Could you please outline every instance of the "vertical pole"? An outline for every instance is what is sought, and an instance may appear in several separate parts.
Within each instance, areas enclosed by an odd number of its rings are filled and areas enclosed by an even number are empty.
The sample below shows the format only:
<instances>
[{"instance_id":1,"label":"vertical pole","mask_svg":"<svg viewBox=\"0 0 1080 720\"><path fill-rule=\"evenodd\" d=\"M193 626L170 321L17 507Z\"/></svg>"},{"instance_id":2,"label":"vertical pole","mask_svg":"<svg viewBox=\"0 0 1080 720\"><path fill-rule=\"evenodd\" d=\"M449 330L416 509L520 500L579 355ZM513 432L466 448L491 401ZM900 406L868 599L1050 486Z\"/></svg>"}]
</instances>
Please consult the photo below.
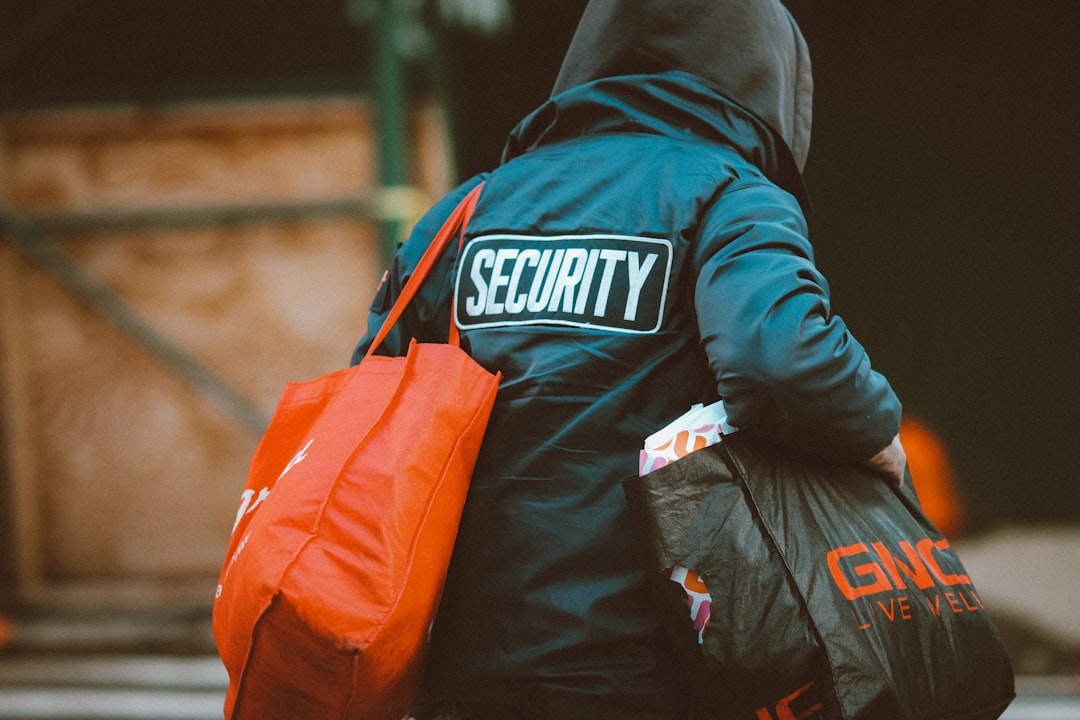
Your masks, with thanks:
<instances>
[{"instance_id":1,"label":"vertical pole","mask_svg":"<svg viewBox=\"0 0 1080 720\"><path fill-rule=\"evenodd\" d=\"M402 78L402 65L398 39L400 21L398 0L377 0L375 32L376 60L375 64L381 194L392 205L391 198L400 197L400 191L407 186L406 135L405 105ZM404 233L402 214L389 206L381 221L382 242L384 258L388 263Z\"/></svg>"},{"instance_id":2,"label":"vertical pole","mask_svg":"<svg viewBox=\"0 0 1080 720\"><path fill-rule=\"evenodd\" d=\"M14 543L6 557L14 563L13 577L14 593L3 592L3 599L33 602L41 599L44 577L45 533L40 496L41 482L38 440L31 371L23 278L26 270L16 252L5 242L0 244L0 391L4 400L0 404L7 448L7 479L10 485L4 494L9 504L3 511L7 516L0 521L0 528L7 530L1 540Z\"/></svg>"}]
</instances>

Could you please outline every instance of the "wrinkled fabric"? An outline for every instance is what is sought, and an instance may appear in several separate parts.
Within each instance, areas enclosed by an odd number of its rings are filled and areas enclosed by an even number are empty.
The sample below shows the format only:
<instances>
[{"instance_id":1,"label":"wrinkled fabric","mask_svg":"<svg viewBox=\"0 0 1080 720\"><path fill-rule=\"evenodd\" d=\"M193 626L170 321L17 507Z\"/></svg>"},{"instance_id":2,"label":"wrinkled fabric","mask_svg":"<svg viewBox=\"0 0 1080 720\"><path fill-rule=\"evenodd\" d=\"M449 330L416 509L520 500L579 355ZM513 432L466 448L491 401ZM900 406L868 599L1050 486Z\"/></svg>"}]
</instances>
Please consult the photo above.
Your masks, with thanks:
<instances>
[{"instance_id":1,"label":"wrinkled fabric","mask_svg":"<svg viewBox=\"0 0 1080 720\"><path fill-rule=\"evenodd\" d=\"M745 430L644 476L624 482L632 511L650 542L655 569L680 565L696 569L712 597L710 621L703 633L701 651L690 654L687 665L699 679L695 684L703 717L760 718L764 711L771 718L811 717L820 720L991 720L1000 716L1015 695L1013 671L1006 648L957 553L921 509L909 479L902 488L884 481L867 467L796 460ZM659 596L657 601L685 607L684 599ZM671 632L685 634L688 623L685 614Z\"/></svg>"},{"instance_id":2,"label":"wrinkled fabric","mask_svg":"<svg viewBox=\"0 0 1080 720\"><path fill-rule=\"evenodd\" d=\"M755 428L799 451L842 462L867 459L895 436L901 410L895 396L831 308L827 284L814 265L803 212L804 190L790 147L774 128L713 81L683 69L589 79L560 91L513 129L500 167L468 181L434 205L399 251L371 308L368 333L356 348L360 358L436 229L469 189L486 181L461 252L449 250L378 352L400 354L410 340L445 341L452 298L464 348L483 366L504 375L472 482L432 643L426 690L438 699L512 709L515 717L680 717L686 690L647 592L644 566L627 515L620 480L635 473L643 439L697 403L725 399L733 425ZM554 269L558 259L576 254L581 263Z\"/></svg>"}]
</instances>

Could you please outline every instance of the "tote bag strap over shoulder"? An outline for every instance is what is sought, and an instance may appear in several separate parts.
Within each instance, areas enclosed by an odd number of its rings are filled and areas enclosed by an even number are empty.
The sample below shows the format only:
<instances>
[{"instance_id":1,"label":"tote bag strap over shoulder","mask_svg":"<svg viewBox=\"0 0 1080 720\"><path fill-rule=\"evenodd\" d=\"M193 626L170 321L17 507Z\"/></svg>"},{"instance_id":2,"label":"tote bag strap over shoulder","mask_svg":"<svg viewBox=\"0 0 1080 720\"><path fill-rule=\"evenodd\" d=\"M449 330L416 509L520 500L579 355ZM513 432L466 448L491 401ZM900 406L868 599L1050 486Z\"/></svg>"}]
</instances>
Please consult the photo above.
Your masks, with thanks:
<instances>
[{"instance_id":1,"label":"tote bag strap over shoulder","mask_svg":"<svg viewBox=\"0 0 1080 720\"><path fill-rule=\"evenodd\" d=\"M447 219L417 265L368 349L365 357L370 357L385 338L408 304L416 294L428 274L459 229L459 250L463 244L465 233L484 184L481 182L467 194ZM451 318L448 343L454 346L460 346L460 335L456 325L453 321L454 309L451 305Z\"/></svg>"},{"instance_id":2,"label":"tote bag strap over shoulder","mask_svg":"<svg viewBox=\"0 0 1080 720\"><path fill-rule=\"evenodd\" d=\"M422 676L429 633L437 613L464 503L500 381L452 342L412 342L400 357L368 356L352 366L286 388L253 459L245 485L243 510L227 549L214 606L214 635L230 678L223 715L230 720L400 720L408 713ZM449 216L404 287L371 347L379 345L456 234L463 235L480 191L477 186Z\"/></svg>"}]
</instances>

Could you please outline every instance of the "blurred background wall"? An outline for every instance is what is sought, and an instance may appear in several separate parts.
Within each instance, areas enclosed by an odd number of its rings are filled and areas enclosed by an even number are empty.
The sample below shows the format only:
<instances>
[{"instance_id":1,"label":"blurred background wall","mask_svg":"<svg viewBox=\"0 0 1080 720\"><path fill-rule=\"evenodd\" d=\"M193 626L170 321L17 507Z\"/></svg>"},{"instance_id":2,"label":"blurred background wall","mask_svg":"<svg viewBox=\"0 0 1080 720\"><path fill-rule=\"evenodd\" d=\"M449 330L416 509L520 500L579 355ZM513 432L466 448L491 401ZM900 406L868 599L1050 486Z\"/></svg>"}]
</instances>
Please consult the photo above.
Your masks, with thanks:
<instances>
[{"instance_id":1,"label":"blurred background wall","mask_svg":"<svg viewBox=\"0 0 1080 720\"><path fill-rule=\"evenodd\" d=\"M8 0L0 6L0 200L6 219L0 269L3 446L0 573L8 597L85 597L88 582L106 595L208 601L250 452L283 382L342 366L365 321L367 304L394 236L413 213L454 181L495 165L512 125L546 97L584 1L400 0L389 36L376 0L312 0L305 2L115 0ZM1080 312L1077 287L1080 181L1077 143L1080 4L1054 1L1032 8L1002 0L897 3L788 0L809 42L816 76L814 136L806 177L813 202L812 237L839 311L898 389L908 411L944 448L970 533L1010 524L1075 524L1080 518L1077 381L1071 350ZM87 282L82 296L62 269ZM92 305L96 291L104 291L106 309ZM111 306L133 326L107 318Z\"/></svg>"},{"instance_id":2,"label":"blurred background wall","mask_svg":"<svg viewBox=\"0 0 1080 720\"><path fill-rule=\"evenodd\" d=\"M224 3L178 8L161 4L52 2L7 4L0 64L5 92L0 125L0 189L4 242L0 249L0 366L3 439L3 600L13 605L207 607L235 513L247 463L285 382L343 368L366 323L366 309L399 230L451 185L454 173L445 112L430 86L392 76L393 133L384 132L382 81L359 49L379 18L350 18L340 4L305 30L297 7L259 30L258 11ZM293 67L282 42L318 44L325 28L348 38L348 47L331 52L333 76ZM390 142L397 152L389 161L383 148Z\"/></svg>"}]
</instances>

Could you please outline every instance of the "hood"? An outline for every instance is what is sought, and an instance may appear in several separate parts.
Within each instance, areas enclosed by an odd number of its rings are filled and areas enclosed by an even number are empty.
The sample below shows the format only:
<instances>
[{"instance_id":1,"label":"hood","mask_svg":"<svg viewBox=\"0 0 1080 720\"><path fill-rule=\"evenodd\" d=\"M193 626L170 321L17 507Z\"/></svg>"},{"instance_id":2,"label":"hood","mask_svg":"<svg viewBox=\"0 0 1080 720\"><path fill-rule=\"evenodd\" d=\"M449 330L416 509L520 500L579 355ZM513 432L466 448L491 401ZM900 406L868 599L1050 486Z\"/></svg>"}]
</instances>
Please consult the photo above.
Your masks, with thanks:
<instances>
[{"instance_id":1,"label":"hood","mask_svg":"<svg viewBox=\"0 0 1080 720\"><path fill-rule=\"evenodd\" d=\"M544 147L617 133L651 134L672 138L693 138L697 141L729 148L757 167L767 178L796 197L808 215L811 208L799 168L787 145L767 123L719 90L714 84L696 75L681 70L641 75L623 75L595 80L555 95L519 123L509 135L502 157L503 164Z\"/></svg>"},{"instance_id":2,"label":"hood","mask_svg":"<svg viewBox=\"0 0 1080 720\"><path fill-rule=\"evenodd\" d=\"M804 38L791 15L778 0L591 0L586 8L565 57L552 96L588 82L614 76L682 71L697 75L717 86L732 99L765 121L785 141L801 171L804 167L810 141L812 82L809 54Z\"/></svg>"}]
</instances>

